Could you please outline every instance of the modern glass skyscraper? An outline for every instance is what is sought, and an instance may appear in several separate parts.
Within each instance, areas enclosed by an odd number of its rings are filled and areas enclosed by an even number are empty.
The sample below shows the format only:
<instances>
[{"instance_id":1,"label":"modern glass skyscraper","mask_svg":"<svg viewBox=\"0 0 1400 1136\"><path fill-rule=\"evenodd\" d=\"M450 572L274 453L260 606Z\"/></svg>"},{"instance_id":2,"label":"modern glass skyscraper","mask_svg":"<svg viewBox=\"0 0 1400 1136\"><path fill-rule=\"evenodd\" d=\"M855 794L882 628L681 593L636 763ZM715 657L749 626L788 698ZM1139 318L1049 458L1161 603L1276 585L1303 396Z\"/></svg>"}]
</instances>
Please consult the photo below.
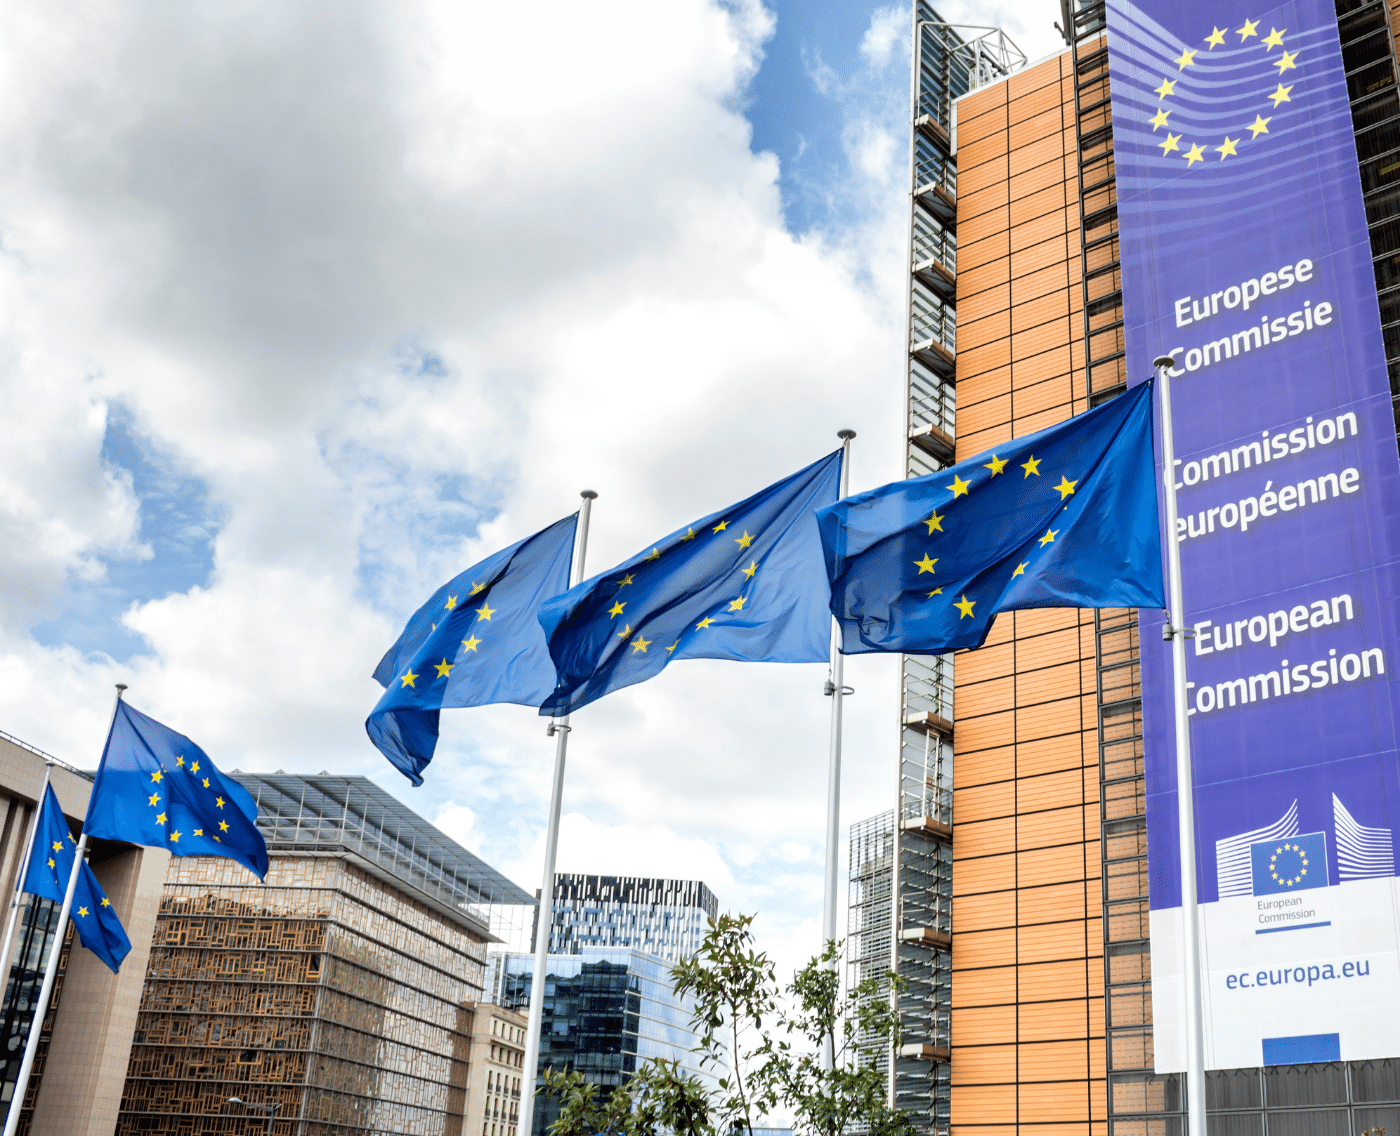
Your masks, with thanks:
<instances>
[{"instance_id":1,"label":"modern glass skyscraper","mask_svg":"<svg viewBox=\"0 0 1400 1136\"><path fill-rule=\"evenodd\" d=\"M584 947L568 955L551 955L548 961L539 1068L575 1069L605 1090L624 1083L648 1057L678 1061L686 1072L707 1077L723 1074L724 1070L700 1069L697 1055L691 1051L697 1039L691 1028L691 1002L674 994L668 962L640 950ZM485 999L526 1014L532 989L533 955L503 953L490 955ZM559 1115L559 1101L542 1097L534 1112L533 1136L542 1136Z\"/></svg>"},{"instance_id":2,"label":"modern glass skyscraper","mask_svg":"<svg viewBox=\"0 0 1400 1136\"><path fill-rule=\"evenodd\" d=\"M672 962L694 953L704 936L707 922L717 914L717 898L701 881L556 873L555 896L549 946L550 954L574 954L588 948L634 948Z\"/></svg>"}]
</instances>

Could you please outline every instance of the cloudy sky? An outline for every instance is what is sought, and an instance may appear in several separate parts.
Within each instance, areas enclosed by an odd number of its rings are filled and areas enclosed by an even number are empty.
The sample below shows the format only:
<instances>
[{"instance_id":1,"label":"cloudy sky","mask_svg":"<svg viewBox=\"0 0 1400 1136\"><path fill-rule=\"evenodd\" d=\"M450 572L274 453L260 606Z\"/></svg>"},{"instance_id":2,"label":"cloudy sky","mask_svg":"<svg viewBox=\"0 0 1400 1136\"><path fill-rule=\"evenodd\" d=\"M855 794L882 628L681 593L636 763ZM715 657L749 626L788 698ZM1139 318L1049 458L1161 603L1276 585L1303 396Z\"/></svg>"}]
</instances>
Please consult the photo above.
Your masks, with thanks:
<instances>
[{"instance_id":1,"label":"cloudy sky","mask_svg":"<svg viewBox=\"0 0 1400 1136\"><path fill-rule=\"evenodd\" d=\"M593 571L831 451L839 427L857 429L851 484L858 489L899 477L908 11L856 0L819 6L807 0L526 5L439 3L49 4L8 2L0 78L0 374L7 410L0 454L0 728L82 767L95 766L117 680L133 704L195 738L224 768L367 774L532 891L538 885L551 744L540 719L519 706L449 712L426 786L415 790L370 746L361 724L380 691L369 675L406 618L437 585L488 553L574 510L582 487L598 491L589 555ZM759 912L765 941L786 962L817 948L828 708L824 667L686 662L576 714L565 797L560 869L702 877L730 909ZM892 803L898 690L892 659L850 661L844 820L881 812ZM959 1L945 18L1004 25L1034 59L1057 49L1055 0L983 6Z\"/></svg>"}]
</instances>

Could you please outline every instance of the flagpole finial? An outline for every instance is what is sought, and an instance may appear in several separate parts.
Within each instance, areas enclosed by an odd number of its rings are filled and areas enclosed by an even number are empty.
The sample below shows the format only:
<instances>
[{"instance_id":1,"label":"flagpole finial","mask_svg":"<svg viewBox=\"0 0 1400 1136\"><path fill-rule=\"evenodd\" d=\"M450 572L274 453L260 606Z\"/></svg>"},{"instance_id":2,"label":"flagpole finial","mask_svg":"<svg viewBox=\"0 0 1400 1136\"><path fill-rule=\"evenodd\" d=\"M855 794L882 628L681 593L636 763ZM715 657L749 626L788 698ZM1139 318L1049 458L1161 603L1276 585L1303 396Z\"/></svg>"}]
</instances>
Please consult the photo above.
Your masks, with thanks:
<instances>
[{"instance_id":1,"label":"flagpole finial","mask_svg":"<svg viewBox=\"0 0 1400 1136\"><path fill-rule=\"evenodd\" d=\"M837 432L837 438L844 442L856 437L856 431L849 429L842 429Z\"/></svg>"},{"instance_id":2,"label":"flagpole finial","mask_svg":"<svg viewBox=\"0 0 1400 1136\"><path fill-rule=\"evenodd\" d=\"M587 489L580 492L580 496L585 499L591 500L597 498L598 494L592 490Z\"/></svg>"},{"instance_id":3,"label":"flagpole finial","mask_svg":"<svg viewBox=\"0 0 1400 1136\"><path fill-rule=\"evenodd\" d=\"M1176 362L1172 356L1166 355L1160 355L1154 359L1152 365L1154 372L1163 368L1175 368Z\"/></svg>"},{"instance_id":4,"label":"flagpole finial","mask_svg":"<svg viewBox=\"0 0 1400 1136\"><path fill-rule=\"evenodd\" d=\"M115 684L117 690L120 692L124 691L128 689L127 684L121 683Z\"/></svg>"}]
</instances>

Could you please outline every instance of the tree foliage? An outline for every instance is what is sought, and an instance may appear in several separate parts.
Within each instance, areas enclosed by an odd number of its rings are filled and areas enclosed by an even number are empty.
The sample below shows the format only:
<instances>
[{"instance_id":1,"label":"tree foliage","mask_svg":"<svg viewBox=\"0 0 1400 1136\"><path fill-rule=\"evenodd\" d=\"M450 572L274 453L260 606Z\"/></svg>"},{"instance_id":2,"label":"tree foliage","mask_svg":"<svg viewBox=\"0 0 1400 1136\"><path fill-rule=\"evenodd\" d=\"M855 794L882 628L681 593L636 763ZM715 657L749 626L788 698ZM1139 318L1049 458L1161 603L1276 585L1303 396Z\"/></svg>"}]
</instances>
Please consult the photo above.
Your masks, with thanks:
<instances>
[{"instance_id":1,"label":"tree foliage","mask_svg":"<svg viewBox=\"0 0 1400 1136\"><path fill-rule=\"evenodd\" d=\"M754 1119L783 1105L792 1112L796 1129L808 1136L838 1136L857 1128L871 1136L907 1136L911 1126L906 1115L888 1107L885 1075L860 1053L862 1044L890 1049L898 1044L898 1020L877 979L866 980L842 998L839 979L840 946L833 942L796 973L787 988L779 988L772 961L754 945L751 916L723 915L713 921L698 953L673 967L674 989L694 1001L692 1020L700 1066L713 1075L713 1085L683 1072L678 1063L651 1059L605 1097L577 1071L546 1070L542 1092L562 1099L562 1112L550 1129L552 1136L659 1136L751 1136ZM828 1047L834 1058L830 1069L824 1067L823 1050Z\"/></svg>"}]
</instances>

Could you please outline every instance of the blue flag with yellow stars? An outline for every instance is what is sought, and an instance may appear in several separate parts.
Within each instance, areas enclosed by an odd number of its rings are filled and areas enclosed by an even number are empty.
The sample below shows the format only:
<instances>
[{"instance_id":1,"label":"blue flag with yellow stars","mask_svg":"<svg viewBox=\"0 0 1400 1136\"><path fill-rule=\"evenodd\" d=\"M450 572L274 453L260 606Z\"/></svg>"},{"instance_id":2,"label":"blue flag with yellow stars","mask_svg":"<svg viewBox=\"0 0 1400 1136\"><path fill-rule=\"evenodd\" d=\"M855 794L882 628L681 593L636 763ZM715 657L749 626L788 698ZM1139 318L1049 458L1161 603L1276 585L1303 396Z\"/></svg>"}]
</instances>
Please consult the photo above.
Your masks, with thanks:
<instances>
[{"instance_id":1,"label":"blue flag with yellow stars","mask_svg":"<svg viewBox=\"0 0 1400 1136\"><path fill-rule=\"evenodd\" d=\"M935 474L890 484L847 499L817 514L831 586L831 609L842 629L844 653L888 652L939 653L982 645L999 611L1047 607L1164 607L1152 430L1152 383L1147 383L1096 408Z\"/></svg>"},{"instance_id":2,"label":"blue flag with yellow stars","mask_svg":"<svg viewBox=\"0 0 1400 1136\"><path fill-rule=\"evenodd\" d=\"M433 758L439 732L440 708L509 703L538 707L555 687L555 670L537 617L542 602L568 589L577 517L576 513L476 564L444 585L416 612L373 675L387 689L365 723L368 734L378 749L417 786L423 784L422 771Z\"/></svg>"},{"instance_id":3,"label":"blue flag with yellow stars","mask_svg":"<svg viewBox=\"0 0 1400 1136\"><path fill-rule=\"evenodd\" d=\"M837 500L842 452L838 451L741 502L672 533L614 569L582 583L543 605L539 613L559 679L553 694L541 706L541 715L563 715L614 690L654 677L673 659L706 658L756 662L810 662L828 659L830 647L828 590L814 510Z\"/></svg>"},{"instance_id":4,"label":"blue flag with yellow stars","mask_svg":"<svg viewBox=\"0 0 1400 1136\"><path fill-rule=\"evenodd\" d=\"M264 838L256 826L257 806L246 790L236 782L223 776L204 752L188 738L120 701L92 790L84 831L91 836L168 849L173 856L209 855L233 858L264 878L269 861Z\"/></svg>"},{"instance_id":5,"label":"blue flag with yellow stars","mask_svg":"<svg viewBox=\"0 0 1400 1136\"><path fill-rule=\"evenodd\" d=\"M22 891L62 904L73 865L76 844L50 784L46 789L35 832L31 858ZM71 910L71 918L83 946L90 950L115 973L132 947L113 907L84 859L75 886Z\"/></svg>"}]
</instances>

